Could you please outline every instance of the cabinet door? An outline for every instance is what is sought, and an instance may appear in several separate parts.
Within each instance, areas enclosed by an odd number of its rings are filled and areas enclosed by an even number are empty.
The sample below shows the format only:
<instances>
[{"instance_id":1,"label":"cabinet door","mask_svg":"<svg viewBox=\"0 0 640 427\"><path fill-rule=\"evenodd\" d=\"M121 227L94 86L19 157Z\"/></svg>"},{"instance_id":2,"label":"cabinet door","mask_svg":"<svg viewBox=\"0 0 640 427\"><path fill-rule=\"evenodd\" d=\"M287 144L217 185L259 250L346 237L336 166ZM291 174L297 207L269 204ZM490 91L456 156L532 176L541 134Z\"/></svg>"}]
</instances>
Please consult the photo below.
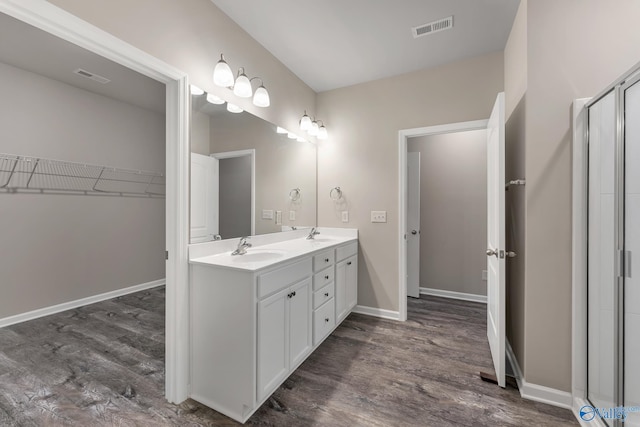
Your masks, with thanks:
<instances>
[{"instance_id":1,"label":"cabinet door","mask_svg":"<svg viewBox=\"0 0 640 427\"><path fill-rule=\"evenodd\" d=\"M346 310L348 311L355 307L357 303L357 289L358 285L357 280L357 273L358 269L357 262L357 255L351 257L346 260Z\"/></svg>"},{"instance_id":2,"label":"cabinet door","mask_svg":"<svg viewBox=\"0 0 640 427\"><path fill-rule=\"evenodd\" d=\"M289 370L288 360L289 354L288 344L289 326L289 312L288 308L290 289L285 289L263 300L258 303L258 317L257 376L257 397L259 401L271 394L278 385L288 376Z\"/></svg>"},{"instance_id":3,"label":"cabinet door","mask_svg":"<svg viewBox=\"0 0 640 427\"><path fill-rule=\"evenodd\" d=\"M347 260L339 262L336 266L335 283L335 316L337 321L339 322L347 312Z\"/></svg>"},{"instance_id":4,"label":"cabinet door","mask_svg":"<svg viewBox=\"0 0 640 427\"><path fill-rule=\"evenodd\" d=\"M309 278L289 288L289 324L289 334L290 368L294 367L304 359L310 353L312 346L311 304L311 279Z\"/></svg>"}]
</instances>

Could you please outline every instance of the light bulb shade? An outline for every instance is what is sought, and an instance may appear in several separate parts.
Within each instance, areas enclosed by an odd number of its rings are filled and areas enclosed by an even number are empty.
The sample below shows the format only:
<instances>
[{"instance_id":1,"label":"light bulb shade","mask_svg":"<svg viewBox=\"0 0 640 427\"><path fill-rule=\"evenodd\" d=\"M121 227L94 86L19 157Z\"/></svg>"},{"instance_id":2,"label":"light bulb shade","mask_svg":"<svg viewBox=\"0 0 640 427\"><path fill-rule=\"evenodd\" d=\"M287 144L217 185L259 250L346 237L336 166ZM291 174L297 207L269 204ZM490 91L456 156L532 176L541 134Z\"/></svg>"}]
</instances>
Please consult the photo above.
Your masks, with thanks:
<instances>
[{"instance_id":1,"label":"light bulb shade","mask_svg":"<svg viewBox=\"0 0 640 427\"><path fill-rule=\"evenodd\" d=\"M276 131L279 134L287 134L289 133L288 130L279 126L277 126Z\"/></svg>"},{"instance_id":2,"label":"light bulb shade","mask_svg":"<svg viewBox=\"0 0 640 427\"><path fill-rule=\"evenodd\" d=\"M232 113L242 113L244 110L235 104L227 103L227 111L228 111Z\"/></svg>"},{"instance_id":3,"label":"light bulb shade","mask_svg":"<svg viewBox=\"0 0 640 427\"><path fill-rule=\"evenodd\" d=\"M297 140L297 142L307 142L307 140L301 137L298 137Z\"/></svg>"},{"instance_id":4,"label":"light bulb shade","mask_svg":"<svg viewBox=\"0 0 640 427\"><path fill-rule=\"evenodd\" d=\"M233 93L237 96L246 98L251 97L253 93L250 81L248 77L243 72L238 75L234 85Z\"/></svg>"},{"instance_id":5,"label":"light bulb shade","mask_svg":"<svg viewBox=\"0 0 640 427\"><path fill-rule=\"evenodd\" d=\"M288 138L291 139L297 139L298 137L297 135L291 132L288 133Z\"/></svg>"},{"instance_id":6,"label":"light bulb shade","mask_svg":"<svg viewBox=\"0 0 640 427\"><path fill-rule=\"evenodd\" d=\"M320 126L318 131L317 138L321 140L326 140L328 137L328 133L326 128L323 124L322 126Z\"/></svg>"},{"instance_id":7,"label":"light bulb shade","mask_svg":"<svg viewBox=\"0 0 640 427\"><path fill-rule=\"evenodd\" d=\"M300 129L303 131L309 131L312 125L312 122L310 117L305 112L300 121Z\"/></svg>"},{"instance_id":8,"label":"light bulb shade","mask_svg":"<svg viewBox=\"0 0 640 427\"><path fill-rule=\"evenodd\" d=\"M233 73L228 65L224 59L223 55L221 55L221 58L216 65L214 69L213 76L214 83L218 86L225 87L229 87L233 86L234 82L234 78Z\"/></svg>"},{"instance_id":9,"label":"light bulb shade","mask_svg":"<svg viewBox=\"0 0 640 427\"><path fill-rule=\"evenodd\" d=\"M317 136L319 132L319 127L317 123L317 122L313 121L311 127L308 131L309 135L313 136Z\"/></svg>"},{"instance_id":10,"label":"light bulb shade","mask_svg":"<svg viewBox=\"0 0 640 427\"><path fill-rule=\"evenodd\" d=\"M224 104L226 102L225 101L217 96L210 93L208 93L206 97L206 100L210 103L218 105Z\"/></svg>"},{"instance_id":11,"label":"light bulb shade","mask_svg":"<svg viewBox=\"0 0 640 427\"><path fill-rule=\"evenodd\" d=\"M193 95L200 95L204 94L204 90L194 85L190 85L190 93Z\"/></svg>"},{"instance_id":12,"label":"light bulb shade","mask_svg":"<svg viewBox=\"0 0 640 427\"><path fill-rule=\"evenodd\" d=\"M270 105L270 100L269 95L266 89L262 84L261 86L256 89L253 99L253 104L259 107L269 107Z\"/></svg>"}]
</instances>

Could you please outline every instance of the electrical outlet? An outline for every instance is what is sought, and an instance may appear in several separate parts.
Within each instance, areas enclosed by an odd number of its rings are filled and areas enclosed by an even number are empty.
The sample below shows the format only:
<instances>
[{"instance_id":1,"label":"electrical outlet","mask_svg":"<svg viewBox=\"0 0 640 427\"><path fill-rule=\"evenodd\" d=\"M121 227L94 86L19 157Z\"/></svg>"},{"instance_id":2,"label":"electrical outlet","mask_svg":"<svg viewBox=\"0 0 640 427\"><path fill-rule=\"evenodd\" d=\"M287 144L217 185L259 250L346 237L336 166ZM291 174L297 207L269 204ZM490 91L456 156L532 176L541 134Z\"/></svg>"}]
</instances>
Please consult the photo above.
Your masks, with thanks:
<instances>
[{"instance_id":1,"label":"electrical outlet","mask_svg":"<svg viewBox=\"0 0 640 427\"><path fill-rule=\"evenodd\" d=\"M343 223L348 223L349 221L349 212L347 211L342 211L341 216L341 218Z\"/></svg>"},{"instance_id":2,"label":"electrical outlet","mask_svg":"<svg viewBox=\"0 0 640 427\"><path fill-rule=\"evenodd\" d=\"M387 221L386 215L386 211L371 211L371 222L374 223L386 223Z\"/></svg>"},{"instance_id":3,"label":"electrical outlet","mask_svg":"<svg viewBox=\"0 0 640 427\"><path fill-rule=\"evenodd\" d=\"M272 220L273 218L273 210L262 210L262 219L267 220Z\"/></svg>"},{"instance_id":4,"label":"electrical outlet","mask_svg":"<svg viewBox=\"0 0 640 427\"><path fill-rule=\"evenodd\" d=\"M280 210L276 211L276 220L275 218L276 225L281 225L282 223L282 211L278 211Z\"/></svg>"},{"instance_id":5,"label":"electrical outlet","mask_svg":"<svg viewBox=\"0 0 640 427\"><path fill-rule=\"evenodd\" d=\"M296 219L296 211L292 211L294 210L290 211L289 212L289 220L291 221L295 221Z\"/></svg>"},{"instance_id":6,"label":"electrical outlet","mask_svg":"<svg viewBox=\"0 0 640 427\"><path fill-rule=\"evenodd\" d=\"M483 270L482 273L482 279L483 281L487 281L488 279L488 272L487 270Z\"/></svg>"}]
</instances>

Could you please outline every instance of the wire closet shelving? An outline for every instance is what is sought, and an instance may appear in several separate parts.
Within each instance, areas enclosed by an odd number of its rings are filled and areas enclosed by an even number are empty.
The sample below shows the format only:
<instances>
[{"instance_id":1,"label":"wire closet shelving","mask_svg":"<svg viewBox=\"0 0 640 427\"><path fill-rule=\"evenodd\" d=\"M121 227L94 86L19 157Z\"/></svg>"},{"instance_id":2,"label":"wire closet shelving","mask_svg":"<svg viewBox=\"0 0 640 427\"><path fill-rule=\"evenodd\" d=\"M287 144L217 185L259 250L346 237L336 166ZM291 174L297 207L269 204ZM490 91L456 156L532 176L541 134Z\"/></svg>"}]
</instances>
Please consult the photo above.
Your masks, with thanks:
<instances>
[{"instance_id":1,"label":"wire closet shelving","mask_svg":"<svg viewBox=\"0 0 640 427\"><path fill-rule=\"evenodd\" d=\"M116 196L165 198L165 176L161 173L122 169L111 167L8 154L0 154L0 190L7 192L29 192L63 194L105 195Z\"/></svg>"}]
</instances>

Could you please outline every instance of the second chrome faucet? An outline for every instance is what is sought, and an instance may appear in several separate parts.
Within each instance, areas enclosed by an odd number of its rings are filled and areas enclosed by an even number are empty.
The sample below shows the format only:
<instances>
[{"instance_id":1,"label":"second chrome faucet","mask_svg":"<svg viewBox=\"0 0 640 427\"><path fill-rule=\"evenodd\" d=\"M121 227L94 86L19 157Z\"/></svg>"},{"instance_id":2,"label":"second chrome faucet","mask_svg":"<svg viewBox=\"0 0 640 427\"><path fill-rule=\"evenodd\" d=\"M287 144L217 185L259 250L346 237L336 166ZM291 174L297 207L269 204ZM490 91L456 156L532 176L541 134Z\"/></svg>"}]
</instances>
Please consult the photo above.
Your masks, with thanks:
<instances>
[{"instance_id":1,"label":"second chrome faucet","mask_svg":"<svg viewBox=\"0 0 640 427\"><path fill-rule=\"evenodd\" d=\"M247 250L247 248L251 248L252 244L248 242L249 237L241 237L238 243L237 249L232 252L231 255L242 255L246 254Z\"/></svg>"}]
</instances>

